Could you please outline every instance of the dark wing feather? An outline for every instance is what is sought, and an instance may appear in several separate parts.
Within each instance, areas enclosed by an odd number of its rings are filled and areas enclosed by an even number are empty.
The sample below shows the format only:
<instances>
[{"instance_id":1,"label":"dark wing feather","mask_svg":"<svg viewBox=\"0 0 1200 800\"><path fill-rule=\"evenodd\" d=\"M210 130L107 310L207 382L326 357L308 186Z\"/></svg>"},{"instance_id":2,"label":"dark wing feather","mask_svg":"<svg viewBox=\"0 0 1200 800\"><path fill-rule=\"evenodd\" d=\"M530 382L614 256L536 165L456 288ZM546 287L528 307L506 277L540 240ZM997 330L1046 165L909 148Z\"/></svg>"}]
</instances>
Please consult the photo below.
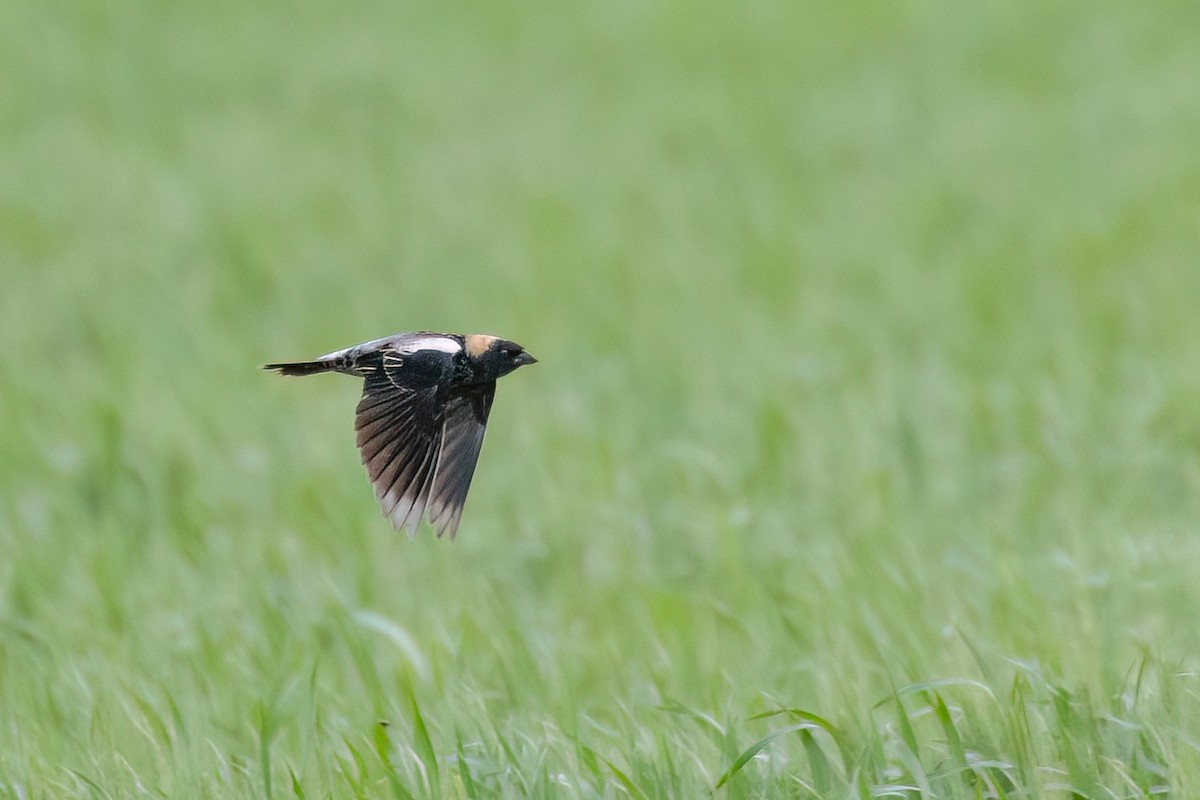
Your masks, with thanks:
<instances>
[{"instance_id":1,"label":"dark wing feather","mask_svg":"<svg viewBox=\"0 0 1200 800\"><path fill-rule=\"evenodd\" d=\"M495 391L495 382L473 388L470 393L452 396L446 405L441 438L441 450L428 503L430 523L436 528L439 537L446 534L454 538L479 455Z\"/></svg>"},{"instance_id":2,"label":"dark wing feather","mask_svg":"<svg viewBox=\"0 0 1200 800\"><path fill-rule=\"evenodd\" d=\"M381 373L368 374L357 410L355 426L360 454L384 513L398 530L406 527L411 536L419 524L430 496L441 443L444 419L442 403L438 400L436 387L412 389L397 386Z\"/></svg>"}]
</instances>

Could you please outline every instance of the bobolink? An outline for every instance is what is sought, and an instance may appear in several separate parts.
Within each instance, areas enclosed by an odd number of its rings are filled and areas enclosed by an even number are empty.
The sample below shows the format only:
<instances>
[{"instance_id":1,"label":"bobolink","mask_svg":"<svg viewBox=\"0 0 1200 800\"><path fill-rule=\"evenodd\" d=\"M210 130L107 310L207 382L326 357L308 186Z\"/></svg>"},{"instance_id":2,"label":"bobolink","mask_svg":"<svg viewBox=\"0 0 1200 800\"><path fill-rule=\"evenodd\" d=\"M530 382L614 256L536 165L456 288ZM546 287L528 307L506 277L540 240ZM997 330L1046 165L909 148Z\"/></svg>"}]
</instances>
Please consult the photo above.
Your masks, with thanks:
<instances>
[{"instance_id":1,"label":"bobolink","mask_svg":"<svg viewBox=\"0 0 1200 800\"><path fill-rule=\"evenodd\" d=\"M330 353L311 361L274 363L262 367L292 377L335 371L364 378L363 395L357 407L355 425L358 449L385 515L397 530L405 529L411 537L426 514L439 535L455 536L481 446L498 378L537 360L515 342L484 334L465 335L421 332L396 334Z\"/></svg>"}]
</instances>

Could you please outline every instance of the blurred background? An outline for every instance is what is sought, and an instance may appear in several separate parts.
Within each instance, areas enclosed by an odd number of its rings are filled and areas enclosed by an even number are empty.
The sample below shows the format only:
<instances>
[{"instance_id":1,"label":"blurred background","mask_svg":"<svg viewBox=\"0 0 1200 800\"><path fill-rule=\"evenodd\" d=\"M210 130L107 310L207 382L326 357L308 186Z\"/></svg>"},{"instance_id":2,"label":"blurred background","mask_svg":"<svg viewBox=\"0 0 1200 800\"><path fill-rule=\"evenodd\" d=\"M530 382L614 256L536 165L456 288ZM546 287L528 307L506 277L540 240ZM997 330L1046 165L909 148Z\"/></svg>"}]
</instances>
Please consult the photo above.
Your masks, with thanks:
<instances>
[{"instance_id":1,"label":"blurred background","mask_svg":"<svg viewBox=\"0 0 1200 800\"><path fill-rule=\"evenodd\" d=\"M709 789L771 725L751 718L777 708L807 709L839 732L781 738L725 785L748 796L906 782L960 756L958 774L1004 775L998 784L1194 788L1200 777L1194 744L1194 684L1200 496L1200 102L1200 11L1185 3L1138 9L1119 3L937 7L919 3L521 3L16 3L0 33L0 792L305 796L692 796ZM353 445L356 382L341 376L291 382L257 371L263 361L305 358L397 331L494 332L523 343L542 363L503 381L458 541L404 540L381 519ZM979 681L998 701L970 689L904 731L940 701L895 687L945 679ZM1020 714L1047 715L1020 738Z\"/></svg>"}]
</instances>

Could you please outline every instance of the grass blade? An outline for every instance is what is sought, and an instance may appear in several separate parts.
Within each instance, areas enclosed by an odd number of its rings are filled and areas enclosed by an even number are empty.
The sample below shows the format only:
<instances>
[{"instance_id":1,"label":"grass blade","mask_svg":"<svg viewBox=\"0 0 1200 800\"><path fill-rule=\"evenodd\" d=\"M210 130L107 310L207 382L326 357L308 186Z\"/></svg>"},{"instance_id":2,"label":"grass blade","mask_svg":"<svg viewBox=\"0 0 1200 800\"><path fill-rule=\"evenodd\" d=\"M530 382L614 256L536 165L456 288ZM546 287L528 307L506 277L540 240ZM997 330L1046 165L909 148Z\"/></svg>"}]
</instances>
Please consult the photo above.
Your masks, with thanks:
<instances>
[{"instance_id":1,"label":"grass blade","mask_svg":"<svg viewBox=\"0 0 1200 800\"><path fill-rule=\"evenodd\" d=\"M393 796L399 800L416 800L402 781L391 756L392 746L386 725L381 723L374 726L373 739L377 755L386 770Z\"/></svg>"},{"instance_id":2,"label":"grass blade","mask_svg":"<svg viewBox=\"0 0 1200 800\"><path fill-rule=\"evenodd\" d=\"M464 792L469 800L478 800L478 791L468 762L464 750L460 733L456 735L456 749L458 773L463 786Z\"/></svg>"},{"instance_id":3,"label":"grass blade","mask_svg":"<svg viewBox=\"0 0 1200 800\"><path fill-rule=\"evenodd\" d=\"M779 729L770 733L743 751L726 772L720 777L715 785L717 789L721 788L733 777L752 759L768 745L773 741L781 736L798 731L811 729L815 726L812 723L805 721Z\"/></svg>"},{"instance_id":4,"label":"grass blade","mask_svg":"<svg viewBox=\"0 0 1200 800\"><path fill-rule=\"evenodd\" d=\"M406 685L413 721L414 745L418 755L425 765L430 784L429 790L434 797L440 796L440 776L435 751L411 683Z\"/></svg>"},{"instance_id":5,"label":"grass blade","mask_svg":"<svg viewBox=\"0 0 1200 800\"><path fill-rule=\"evenodd\" d=\"M808 758L813 780L813 785L819 795L828 796L832 783L830 766L822 750L812 734L811 730L805 729L800 731L800 737Z\"/></svg>"}]
</instances>

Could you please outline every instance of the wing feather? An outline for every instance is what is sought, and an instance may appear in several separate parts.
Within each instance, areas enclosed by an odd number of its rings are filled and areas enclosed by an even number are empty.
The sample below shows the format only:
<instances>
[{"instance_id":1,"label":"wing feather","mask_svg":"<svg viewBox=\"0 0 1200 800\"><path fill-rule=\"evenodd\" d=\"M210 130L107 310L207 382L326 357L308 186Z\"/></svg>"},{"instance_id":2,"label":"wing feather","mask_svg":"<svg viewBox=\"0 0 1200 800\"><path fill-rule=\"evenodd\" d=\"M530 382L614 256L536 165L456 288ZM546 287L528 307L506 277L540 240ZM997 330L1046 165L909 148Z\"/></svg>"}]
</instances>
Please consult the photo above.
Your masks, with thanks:
<instances>
[{"instance_id":1,"label":"wing feather","mask_svg":"<svg viewBox=\"0 0 1200 800\"><path fill-rule=\"evenodd\" d=\"M361 457L384 513L398 530L407 526L410 534L414 532L424 513L440 448L443 424L443 410L435 387L413 390L396 386L383 375L367 378L356 416L357 441Z\"/></svg>"},{"instance_id":2,"label":"wing feather","mask_svg":"<svg viewBox=\"0 0 1200 800\"><path fill-rule=\"evenodd\" d=\"M427 450L426 456L412 479L410 486L415 487L415 491L406 494L404 499L392 513L391 520L394 527L398 530L404 529L411 538L415 534L424 515L436 469L437 457L437 447L432 447ZM408 506L402 518L399 513L406 505ZM408 503L411 496L411 504Z\"/></svg>"},{"instance_id":3,"label":"wing feather","mask_svg":"<svg viewBox=\"0 0 1200 800\"><path fill-rule=\"evenodd\" d=\"M373 480L378 498L386 515L391 516L402 502L407 502L410 508L415 499L414 492L419 491L423 483L425 466L436 454L436 443L425 443L413 436L398 439L396 444L376 458L383 468Z\"/></svg>"},{"instance_id":4,"label":"wing feather","mask_svg":"<svg viewBox=\"0 0 1200 800\"><path fill-rule=\"evenodd\" d=\"M467 495L478 460L495 389L495 383L491 382L470 393L452 397L446 405L437 470L428 502L429 518L439 537L443 535L455 536Z\"/></svg>"}]
</instances>

